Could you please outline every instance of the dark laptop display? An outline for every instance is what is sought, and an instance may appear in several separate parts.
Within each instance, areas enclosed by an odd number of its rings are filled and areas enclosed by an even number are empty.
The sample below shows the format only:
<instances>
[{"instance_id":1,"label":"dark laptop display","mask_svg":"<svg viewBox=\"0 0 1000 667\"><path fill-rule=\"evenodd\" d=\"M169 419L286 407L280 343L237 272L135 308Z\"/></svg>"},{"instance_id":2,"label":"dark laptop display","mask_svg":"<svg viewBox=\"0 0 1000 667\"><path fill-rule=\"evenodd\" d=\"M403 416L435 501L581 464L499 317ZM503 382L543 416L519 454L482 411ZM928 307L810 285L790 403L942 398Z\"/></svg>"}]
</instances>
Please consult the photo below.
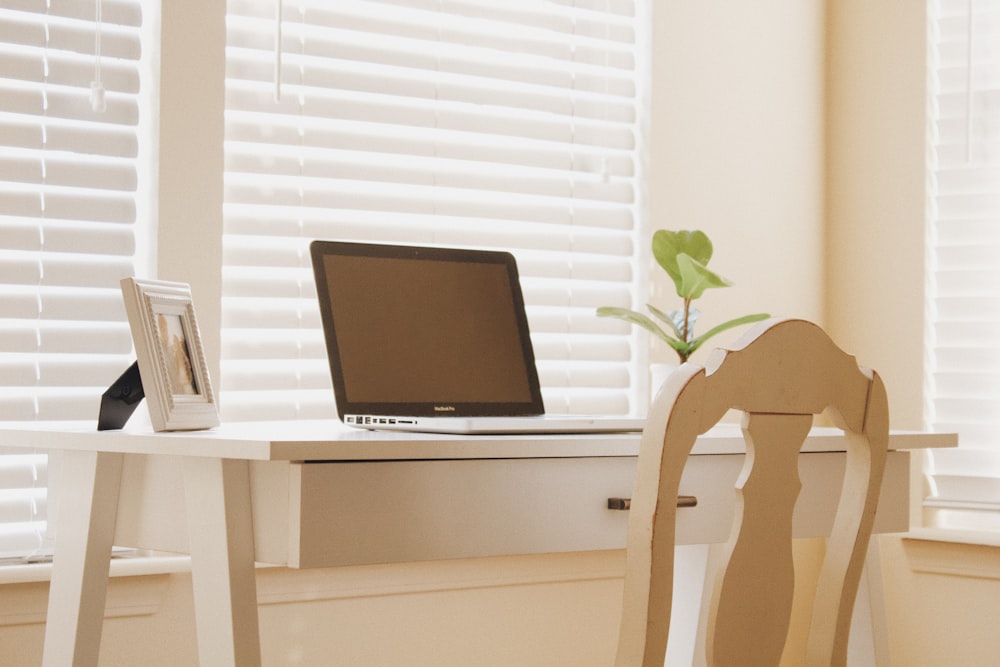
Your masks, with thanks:
<instances>
[{"instance_id":1,"label":"dark laptop display","mask_svg":"<svg viewBox=\"0 0 1000 667\"><path fill-rule=\"evenodd\" d=\"M541 415L544 410L514 256L504 252L316 241L310 245L339 415L362 414L436 416Z\"/></svg>"}]
</instances>

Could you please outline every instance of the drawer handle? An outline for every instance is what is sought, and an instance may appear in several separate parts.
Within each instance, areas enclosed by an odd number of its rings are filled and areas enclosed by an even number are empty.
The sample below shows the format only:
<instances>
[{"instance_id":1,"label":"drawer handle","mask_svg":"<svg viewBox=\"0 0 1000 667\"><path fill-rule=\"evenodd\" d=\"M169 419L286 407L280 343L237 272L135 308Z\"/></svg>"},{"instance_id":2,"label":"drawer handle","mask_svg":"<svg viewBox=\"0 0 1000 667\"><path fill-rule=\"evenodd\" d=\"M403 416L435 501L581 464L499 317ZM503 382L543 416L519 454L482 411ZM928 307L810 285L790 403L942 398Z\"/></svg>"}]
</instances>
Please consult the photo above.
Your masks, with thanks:
<instances>
[{"instance_id":1,"label":"drawer handle","mask_svg":"<svg viewBox=\"0 0 1000 667\"><path fill-rule=\"evenodd\" d=\"M631 498L608 498L607 507L610 510L630 510ZM694 496L678 496L677 503L677 507L682 508L697 507L697 498Z\"/></svg>"}]
</instances>

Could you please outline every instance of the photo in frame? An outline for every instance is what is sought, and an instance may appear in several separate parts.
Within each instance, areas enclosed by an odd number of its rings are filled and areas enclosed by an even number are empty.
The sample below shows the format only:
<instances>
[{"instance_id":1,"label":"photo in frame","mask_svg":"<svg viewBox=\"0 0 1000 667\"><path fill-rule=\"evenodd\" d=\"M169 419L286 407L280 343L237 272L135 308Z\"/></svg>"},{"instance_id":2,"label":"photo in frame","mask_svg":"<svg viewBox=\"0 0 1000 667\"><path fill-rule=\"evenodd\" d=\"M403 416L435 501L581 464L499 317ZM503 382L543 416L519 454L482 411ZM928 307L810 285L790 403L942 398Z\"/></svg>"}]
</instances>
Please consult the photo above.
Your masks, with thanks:
<instances>
[{"instance_id":1,"label":"photo in frame","mask_svg":"<svg viewBox=\"0 0 1000 667\"><path fill-rule=\"evenodd\" d=\"M211 428L219 424L218 409L208 370L189 285L178 282L125 278L121 285L140 375L153 429L157 431L190 430Z\"/></svg>"}]
</instances>

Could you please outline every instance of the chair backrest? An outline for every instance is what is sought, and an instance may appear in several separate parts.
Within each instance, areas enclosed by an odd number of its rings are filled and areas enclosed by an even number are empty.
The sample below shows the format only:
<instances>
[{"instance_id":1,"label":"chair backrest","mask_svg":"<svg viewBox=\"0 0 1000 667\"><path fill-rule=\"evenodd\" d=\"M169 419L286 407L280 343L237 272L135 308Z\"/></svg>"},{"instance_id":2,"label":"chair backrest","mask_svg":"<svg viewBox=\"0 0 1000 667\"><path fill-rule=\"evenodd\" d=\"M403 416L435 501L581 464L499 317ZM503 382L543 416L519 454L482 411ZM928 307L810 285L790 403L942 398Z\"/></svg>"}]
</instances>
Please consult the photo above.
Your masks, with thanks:
<instances>
[{"instance_id":1,"label":"chair backrest","mask_svg":"<svg viewBox=\"0 0 1000 667\"><path fill-rule=\"evenodd\" d=\"M846 475L820 575L807 647L809 665L844 665L852 612L876 509L888 444L888 406L884 386L876 373L859 367L854 358L841 351L817 325L800 320L768 320L754 327L731 348L714 350L705 367L685 363L664 383L652 405L640 448L637 478L631 503L623 611L617 659L618 667L663 666L670 617L673 580L676 502L682 471L697 437L714 426L729 409L742 410L747 453L745 467L737 482L734 523L711 597L705 652L709 665L777 665L782 655L791 614L794 574L792 558L792 514L800 486L797 466L800 449L816 415L826 410L833 423L845 431L847 446Z\"/></svg>"}]
</instances>

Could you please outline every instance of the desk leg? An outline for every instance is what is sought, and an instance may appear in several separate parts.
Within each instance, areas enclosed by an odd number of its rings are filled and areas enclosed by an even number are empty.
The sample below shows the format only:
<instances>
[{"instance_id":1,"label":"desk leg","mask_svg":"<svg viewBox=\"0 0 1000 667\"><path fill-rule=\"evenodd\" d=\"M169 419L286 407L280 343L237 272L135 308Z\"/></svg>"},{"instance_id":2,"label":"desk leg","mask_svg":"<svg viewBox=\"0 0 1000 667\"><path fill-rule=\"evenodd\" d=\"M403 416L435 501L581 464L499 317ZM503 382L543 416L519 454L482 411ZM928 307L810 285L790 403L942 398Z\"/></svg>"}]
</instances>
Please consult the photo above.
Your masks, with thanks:
<instances>
[{"instance_id":1,"label":"desk leg","mask_svg":"<svg viewBox=\"0 0 1000 667\"><path fill-rule=\"evenodd\" d=\"M47 667L67 665L82 666L97 665L104 615L109 567L117 510L123 455L112 453L65 451L61 455L60 499L56 515L56 540L45 633L43 663Z\"/></svg>"},{"instance_id":2,"label":"desk leg","mask_svg":"<svg viewBox=\"0 0 1000 667\"><path fill-rule=\"evenodd\" d=\"M185 461L185 494L192 565L192 577L200 663L206 667L229 666L249 667L260 665L260 652L248 462L236 460L188 457Z\"/></svg>"},{"instance_id":3,"label":"desk leg","mask_svg":"<svg viewBox=\"0 0 1000 667\"><path fill-rule=\"evenodd\" d=\"M710 557L712 545L693 544L675 546L674 581L670 627L665 659L665 667L688 667L705 664L704 637L705 633L704 624L708 602L710 598L710 586L708 579L712 574Z\"/></svg>"},{"instance_id":4,"label":"desk leg","mask_svg":"<svg viewBox=\"0 0 1000 667\"><path fill-rule=\"evenodd\" d=\"M870 665L880 667L890 667L891 663L888 641L888 627L882 571L879 538L878 534L873 534L870 542L854 609L848 648L848 665Z\"/></svg>"}]
</instances>

